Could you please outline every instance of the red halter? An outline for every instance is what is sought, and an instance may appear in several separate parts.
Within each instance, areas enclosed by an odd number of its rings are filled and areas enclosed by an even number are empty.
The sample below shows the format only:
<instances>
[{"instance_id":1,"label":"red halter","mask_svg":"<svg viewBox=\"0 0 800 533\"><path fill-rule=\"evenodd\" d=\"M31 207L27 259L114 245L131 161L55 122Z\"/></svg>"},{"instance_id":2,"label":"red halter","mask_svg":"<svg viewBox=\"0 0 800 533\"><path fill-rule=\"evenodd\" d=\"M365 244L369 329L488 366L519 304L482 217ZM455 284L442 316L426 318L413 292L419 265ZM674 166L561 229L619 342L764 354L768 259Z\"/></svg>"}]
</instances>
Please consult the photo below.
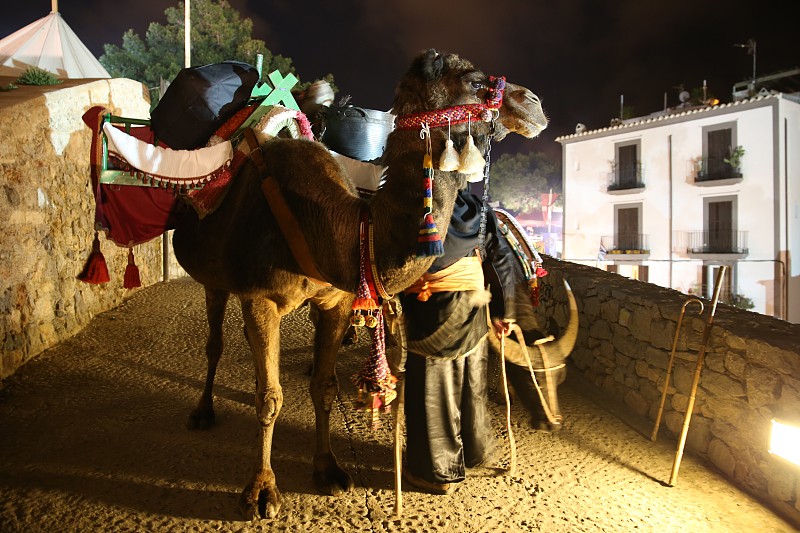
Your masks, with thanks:
<instances>
[{"instance_id":1,"label":"red halter","mask_svg":"<svg viewBox=\"0 0 800 533\"><path fill-rule=\"evenodd\" d=\"M489 76L490 85L488 89L484 103L460 105L442 109L400 116L395 120L395 128L400 130L417 129L426 124L430 127L438 127L466 123L471 120L481 120L487 122L491 121L495 111L499 110L502 104L506 84L505 77L495 77Z\"/></svg>"}]
</instances>

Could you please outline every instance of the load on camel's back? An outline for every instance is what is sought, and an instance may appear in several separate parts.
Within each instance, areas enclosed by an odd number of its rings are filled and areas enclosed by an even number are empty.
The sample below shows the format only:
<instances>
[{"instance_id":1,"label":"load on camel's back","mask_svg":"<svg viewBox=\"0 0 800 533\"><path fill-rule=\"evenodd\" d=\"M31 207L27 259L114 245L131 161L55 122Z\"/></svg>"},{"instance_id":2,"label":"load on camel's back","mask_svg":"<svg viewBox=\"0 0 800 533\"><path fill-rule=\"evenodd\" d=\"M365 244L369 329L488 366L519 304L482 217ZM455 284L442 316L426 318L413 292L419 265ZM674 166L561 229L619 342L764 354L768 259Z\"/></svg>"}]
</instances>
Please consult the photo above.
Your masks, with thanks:
<instances>
[{"instance_id":1,"label":"load on camel's back","mask_svg":"<svg viewBox=\"0 0 800 533\"><path fill-rule=\"evenodd\" d=\"M368 202L360 198L350 177L324 145L300 134L287 139L270 135L259 128L245 130L248 143L230 165L232 177L223 193L205 199L203 205L219 204L208 210L186 209L175 214L173 245L179 264L205 288L209 334L206 344L207 374L204 390L189 420L190 428L208 428L214 423L213 388L216 368L223 351L222 327L227 301L232 293L239 300L256 373L255 411L260 425L257 465L239 500L245 518L274 517L281 509L281 496L271 464L272 434L283 403L279 369L280 318L308 302L320 311L315 330L311 395L316 417L316 448L313 459L313 481L322 493L336 495L353 488L352 478L338 464L330 443L330 412L338 391L335 360L355 308L359 316L376 320L376 330L383 331L380 304L416 281L431 265L445 238L458 191L467 185L466 171L440 169L439 160L449 140L457 150L484 158L491 139L500 140L511 132L533 139L548 124L538 98L530 90L487 75L459 56L428 50L418 55L398 84L391 111L397 115L395 130L388 137L382 163L386 166L383 184ZM378 409L391 401L396 391L379 342L374 344L365 368L355 380L366 395L365 407ZM186 182L152 173L147 177L184 186ZM481 160L469 173L482 169Z\"/></svg>"}]
</instances>

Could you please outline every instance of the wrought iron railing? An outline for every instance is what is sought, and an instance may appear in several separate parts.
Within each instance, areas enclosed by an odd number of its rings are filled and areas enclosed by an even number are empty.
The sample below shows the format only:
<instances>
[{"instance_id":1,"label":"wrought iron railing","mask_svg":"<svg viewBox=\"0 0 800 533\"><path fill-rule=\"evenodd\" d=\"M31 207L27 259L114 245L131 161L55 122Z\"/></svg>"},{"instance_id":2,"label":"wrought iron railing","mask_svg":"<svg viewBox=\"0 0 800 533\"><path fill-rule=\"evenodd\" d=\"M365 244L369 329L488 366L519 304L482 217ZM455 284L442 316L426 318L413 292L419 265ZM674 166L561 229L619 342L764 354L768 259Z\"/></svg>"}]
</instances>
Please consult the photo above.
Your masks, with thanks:
<instances>
[{"instance_id":1,"label":"wrought iron railing","mask_svg":"<svg viewBox=\"0 0 800 533\"><path fill-rule=\"evenodd\" d=\"M707 231L687 232L687 238L688 242L687 249L688 253L705 254L748 254L748 231L724 230L719 231Z\"/></svg>"},{"instance_id":2,"label":"wrought iron railing","mask_svg":"<svg viewBox=\"0 0 800 533\"><path fill-rule=\"evenodd\" d=\"M616 191L643 188L645 187L641 165L637 165L634 167L618 168L614 167L609 175L609 180L608 191Z\"/></svg>"},{"instance_id":3,"label":"wrought iron railing","mask_svg":"<svg viewBox=\"0 0 800 533\"><path fill-rule=\"evenodd\" d=\"M741 178L742 176L739 168L735 168L722 157L706 157L698 160L697 165L697 170L694 181L701 182L735 178Z\"/></svg>"},{"instance_id":4,"label":"wrought iron railing","mask_svg":"<svg viewBox=\"0 0 800 533\"><path fill-rule=\"evenodd\" d=\"M642 254L649 253L649 235L645 234L631 233L622 233L611 236L602 236L600 241L608 254Z\"/></svg>"}]
</instances>

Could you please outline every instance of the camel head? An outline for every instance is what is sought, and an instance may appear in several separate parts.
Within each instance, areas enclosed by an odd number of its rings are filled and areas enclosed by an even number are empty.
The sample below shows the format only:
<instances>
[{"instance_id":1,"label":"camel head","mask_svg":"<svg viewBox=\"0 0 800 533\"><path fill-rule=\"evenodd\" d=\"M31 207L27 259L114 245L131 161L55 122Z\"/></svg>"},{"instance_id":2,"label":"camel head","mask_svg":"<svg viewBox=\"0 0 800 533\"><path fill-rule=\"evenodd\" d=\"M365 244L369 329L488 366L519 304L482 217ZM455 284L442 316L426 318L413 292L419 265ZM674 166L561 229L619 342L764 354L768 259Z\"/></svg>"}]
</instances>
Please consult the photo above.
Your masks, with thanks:
<instances>
[{"instance_id":1,"label":"camel head","mask_svg":"<svg viewBox=\"0 0 800 533\"><path fill-rule=\"evenodd\" d=\"M406 125L412 127L424 121L432 127L444 128L446 136L449 125L457 146L459 137L465 137L468 128L475 138L476 145L483 150L491 119L496 117L494 138L500 140L513 131L529 139L537 136L548 124L539 98L528 89L485 74L470 62L454 54L440 54L432 48L416 56L409 70L398 85L393 105L393 112L398 115L397 128L402 128Z\"/></svg>"}]
</instances>

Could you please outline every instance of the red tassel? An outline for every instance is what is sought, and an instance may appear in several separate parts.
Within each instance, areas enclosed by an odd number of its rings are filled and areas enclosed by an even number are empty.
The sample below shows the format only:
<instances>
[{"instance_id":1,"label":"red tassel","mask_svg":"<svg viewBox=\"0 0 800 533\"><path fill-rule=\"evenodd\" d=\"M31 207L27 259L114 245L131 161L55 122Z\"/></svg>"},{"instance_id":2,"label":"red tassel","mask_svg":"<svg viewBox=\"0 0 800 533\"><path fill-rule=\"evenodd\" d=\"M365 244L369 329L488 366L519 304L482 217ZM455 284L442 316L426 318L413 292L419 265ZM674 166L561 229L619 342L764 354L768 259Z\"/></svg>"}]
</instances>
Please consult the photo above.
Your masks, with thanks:
<instances>
[{"instance_id":1,"label":"red tassel","mask_svg":"<svg viewBox=\"0 0 800 533\"><path fill-rule=\"evenodd\" d=\"M130 289L140 287L141 285L139 270L135 263L132 248L129 248L128 263L125 270L123 288Z\"/></svg>"},{"instance_id":2,"label":"red tassel","mask_svg":"<svg viewBox=\"0 0 800 533\"><path fill-rule=\"evenodd\" d=\"M77 277L80 281L93 284L101 284L110 281L108 270L104 257L100 249L100 245L97 232L95 232L91 253L82 271Z\"/></svg>"}]
</instances>

